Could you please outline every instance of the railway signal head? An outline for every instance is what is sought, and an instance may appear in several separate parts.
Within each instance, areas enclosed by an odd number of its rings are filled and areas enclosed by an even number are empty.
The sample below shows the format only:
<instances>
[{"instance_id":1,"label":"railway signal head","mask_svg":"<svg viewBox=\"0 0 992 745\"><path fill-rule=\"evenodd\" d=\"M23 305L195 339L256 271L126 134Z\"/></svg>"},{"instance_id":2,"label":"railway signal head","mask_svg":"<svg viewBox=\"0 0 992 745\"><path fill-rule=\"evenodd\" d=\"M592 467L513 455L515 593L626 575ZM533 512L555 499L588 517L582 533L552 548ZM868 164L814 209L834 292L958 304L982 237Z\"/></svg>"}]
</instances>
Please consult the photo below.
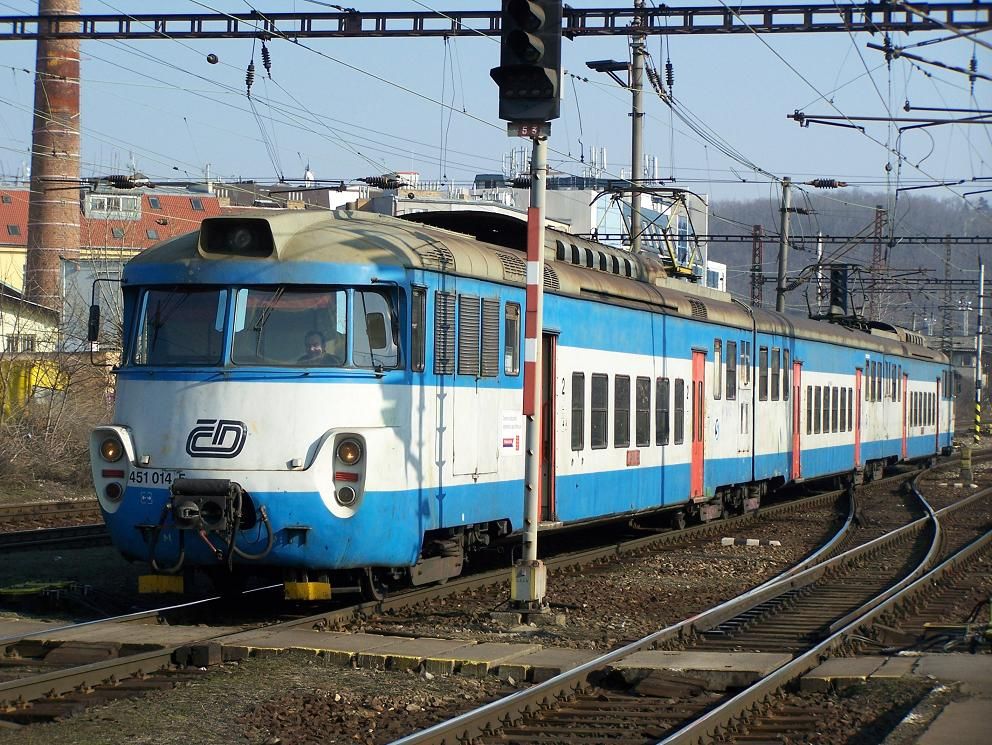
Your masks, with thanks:
<instances>
[{"instance_id":1,"label":"railway signal head","mask_svg":"<svg viewBox=\"0 0 992 745\"><path fill-rule=\"evenodd\" d=\"M492 69L490 74L499 87L499 115L501 119L512 121L546 122L559 117L560 105L562 0L503 0L501 19L501 48L500 65Z\"/></svg>"}]
</instances>

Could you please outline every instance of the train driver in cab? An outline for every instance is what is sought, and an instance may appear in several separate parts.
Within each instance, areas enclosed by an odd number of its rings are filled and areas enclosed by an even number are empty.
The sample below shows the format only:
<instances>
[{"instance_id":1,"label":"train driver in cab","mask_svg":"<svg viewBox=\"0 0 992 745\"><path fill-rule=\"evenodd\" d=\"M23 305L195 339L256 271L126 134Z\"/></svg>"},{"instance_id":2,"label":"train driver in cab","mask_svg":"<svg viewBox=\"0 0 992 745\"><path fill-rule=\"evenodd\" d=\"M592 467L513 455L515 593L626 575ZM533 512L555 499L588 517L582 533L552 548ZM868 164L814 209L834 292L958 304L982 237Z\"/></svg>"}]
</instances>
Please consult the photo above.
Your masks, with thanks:
<instances>
[{"instance_id":1,"label":"train driver in cab","mask_svg":"<svg viewBox=\"0 0 992 745\"><path fill-rule=\"evenodd\" d=\"M297 361L302 364L317 366L341 366L344 362L344 355L336 351L339 345L334 345L335 351L327 350L327 341L325 335L320 330L311 330L306 333L304 341L304 353Z\"/></svg>"}]
</instances>

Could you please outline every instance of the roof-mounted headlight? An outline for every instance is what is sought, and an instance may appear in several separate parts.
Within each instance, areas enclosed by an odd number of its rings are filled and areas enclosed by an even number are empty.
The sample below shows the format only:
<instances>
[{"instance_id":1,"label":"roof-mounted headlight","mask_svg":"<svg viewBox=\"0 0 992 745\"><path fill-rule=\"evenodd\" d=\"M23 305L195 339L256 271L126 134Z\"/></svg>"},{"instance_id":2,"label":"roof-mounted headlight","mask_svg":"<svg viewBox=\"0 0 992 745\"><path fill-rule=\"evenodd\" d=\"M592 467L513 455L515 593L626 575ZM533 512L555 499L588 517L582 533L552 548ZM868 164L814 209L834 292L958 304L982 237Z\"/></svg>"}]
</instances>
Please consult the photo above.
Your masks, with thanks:
<instances>
[{"instance_id":1,"label":"roof-mounted headlight","mask_svg":"<svg viewBox=\"0 0 992 745\"><path fill-rule=\"evenodd\" d=\"M208 218L201 223L200 234L200 250L207 254L264 258L272 255L274 248L274 241L268 220L256 218Z\"/></svg>"}]
</instances>

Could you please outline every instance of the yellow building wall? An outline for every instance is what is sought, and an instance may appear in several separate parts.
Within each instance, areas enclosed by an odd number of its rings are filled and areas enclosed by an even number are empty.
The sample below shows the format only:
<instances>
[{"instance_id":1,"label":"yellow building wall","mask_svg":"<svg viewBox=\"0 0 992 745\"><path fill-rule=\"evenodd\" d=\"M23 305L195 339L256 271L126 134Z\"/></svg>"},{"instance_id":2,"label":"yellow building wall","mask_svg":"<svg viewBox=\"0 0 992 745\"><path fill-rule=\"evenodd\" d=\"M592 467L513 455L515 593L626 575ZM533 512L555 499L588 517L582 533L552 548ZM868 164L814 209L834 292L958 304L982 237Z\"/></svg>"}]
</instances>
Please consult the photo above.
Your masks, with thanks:
<instances>
[{"instance_id":1,"label":"yellow building wall","mask_svg":"<svg viewBox=\"0 0 992 745\"><path fill-rule=\"evenodd\" d=\"M23 290L25 260L26 256L24 247L12 247L0 246L0 281L19 292Z\"/></svg>"}]
</instances>

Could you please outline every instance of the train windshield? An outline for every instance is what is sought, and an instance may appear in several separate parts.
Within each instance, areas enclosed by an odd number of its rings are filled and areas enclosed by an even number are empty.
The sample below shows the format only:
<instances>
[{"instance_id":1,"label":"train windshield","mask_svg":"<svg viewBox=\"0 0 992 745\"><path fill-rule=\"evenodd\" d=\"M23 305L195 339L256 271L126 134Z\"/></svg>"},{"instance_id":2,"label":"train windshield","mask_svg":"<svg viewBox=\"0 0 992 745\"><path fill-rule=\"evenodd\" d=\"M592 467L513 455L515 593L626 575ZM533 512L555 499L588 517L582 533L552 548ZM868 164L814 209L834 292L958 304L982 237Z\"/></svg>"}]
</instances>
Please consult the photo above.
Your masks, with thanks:
<instances>
[{"instance_id":1,"label":"train windshield","mask_svg":"<svg viewBox=\"0 0 992 745\"><path fill-rule=\"evenodd\" d=\"M137 336L131 361L136 365L172 365L217 366L225 364L224 345L225 328L232 325L230 362L240 366L314 367L396 368L400 363L398 321L393 297L379 290L326 287L267 286L229 289L176 287L146 289L141 296Z\"/></svg>"},{"instance_id":2,"label":"train windshield","mask_svg":"<svg viewBox=\"0 0 992 745\"><path fill-rule=\"evenodd\" d=\"M185 288L151 288L143 294L138 316L139 320L132 361L137 365L219 365L223 360L223 334L228 295L225 289L193 289Z\"/></svg>"},{"instance_id":3,"label":"train windshield","mask_svg":"<svg viewBox=\"0 0 992 745\"><path fill-rule=\"evenodd\" d=\"M327 367L343 366L347 359L347 292L343 289L319 288L291 288L277 287L237 289L235 296L233 362L238 365L261 365Z\"/></svg>"}]
</instances>

